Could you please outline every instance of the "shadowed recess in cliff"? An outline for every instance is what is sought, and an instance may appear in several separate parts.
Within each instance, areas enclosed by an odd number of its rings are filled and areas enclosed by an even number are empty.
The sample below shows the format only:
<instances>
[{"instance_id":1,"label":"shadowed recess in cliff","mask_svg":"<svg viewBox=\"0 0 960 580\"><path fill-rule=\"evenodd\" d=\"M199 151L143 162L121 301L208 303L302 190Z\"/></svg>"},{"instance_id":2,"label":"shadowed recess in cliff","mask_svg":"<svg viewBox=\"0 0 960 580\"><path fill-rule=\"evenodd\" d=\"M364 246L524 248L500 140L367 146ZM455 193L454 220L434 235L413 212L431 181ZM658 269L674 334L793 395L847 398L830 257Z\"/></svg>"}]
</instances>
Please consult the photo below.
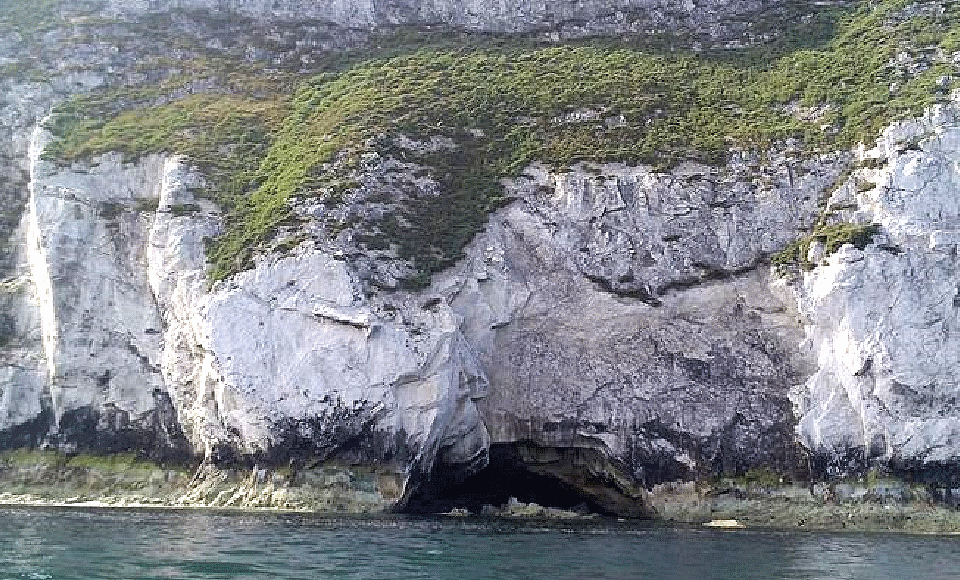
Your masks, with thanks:
<instances>
[{"instance_id":1,"label":"shadowed recess in cliff","mask_svg":"<svg viewBox=\"0 0 960 580\"><path fill-rule=\"evenodd\" d=\"M139 458L189 465L194 461L194 454L179 424L176 408L166 393L156 389L153 394L156 405L154 409L138 417L133 417L130 413L109 404L102 408L83 407L65 412L59 420L56 434L47 438L44 442L95 454L136 453Z\"/></svg>"},{"instance_id":2,"label":"shadowed recess in cliff","mask_svg":"<svg viewBox=\"0 0 960 580\"><path fill-rule=\"evenodd\" d=\"M385 465L409 465L416 454L408 440L408 434L402 429L392 432L378 428L377 421L383 418L382 408L365 404L350 409L338 404L328 413L300 419L287 418L277 424L277 442L264 453L241 458L225 451L219 463L225 465L236 464L250 466L258 463L276 466L287 466L292 469L311 468L330 460L359 464L369 463Z\"/></svg>"},{"instance_id":3,"label":"shadowed recess in cliff","mask_svg":"<svg viewBox=\"0 0 960 580\"><path fill-rule=\"evenodd\" d=\"M643 500L642 492L631 487L600 450L581 448L549 448L526 443L491 444L488 465L477 473L463 478L461 470L441 465L436 466L427 481L407 500L403 511L411 513L445 513L455 509L465 509L476 514L489 512L514 500L550 508L631 517L649 517L653 514Z\"/></svg>"},{"instance_id":4,"label":"shadowed recess in cliff","mask_svg":"<svg viewBox=\"0 0 960 580\"><path fill-rule=\"evenodd\" d=\"M0 432L0 450L4 450L20 448L33 448L38 447L51 430L54 423L53 411L48 406L44 406L39 414L33 419L24 423L10 427Z\"/></svg>"}]
</instances>

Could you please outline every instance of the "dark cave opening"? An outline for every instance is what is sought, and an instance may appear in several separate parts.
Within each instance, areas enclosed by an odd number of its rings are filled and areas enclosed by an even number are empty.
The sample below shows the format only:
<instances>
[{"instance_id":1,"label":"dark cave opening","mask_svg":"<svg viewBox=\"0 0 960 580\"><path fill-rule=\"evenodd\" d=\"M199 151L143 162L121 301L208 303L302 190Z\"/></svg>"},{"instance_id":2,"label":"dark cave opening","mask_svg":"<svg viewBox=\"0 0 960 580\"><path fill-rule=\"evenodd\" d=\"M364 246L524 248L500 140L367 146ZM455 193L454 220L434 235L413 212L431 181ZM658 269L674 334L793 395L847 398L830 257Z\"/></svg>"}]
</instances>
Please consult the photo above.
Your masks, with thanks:
<instances>
[{"instance_id":1,"label":"dark cave opening","mask_svg":"<svg viewBox=\"0 0 960 580\"><path fill-rule=\"evenodd\" d=\"M556 477L535 472L527 466L514 444L491 444L489 452L489 464L478 472L464 479L460 477L457 469L444 466L435 467L428 481L409 497L402 511L415 514L447 513L456 508L466 509L475 514L485 513L484 506L502 507L512 498L524 503L534 503L541 506L575 511L606 514L605 510L581 493L577 488L562 481Z\"/></svg>"}]
</instances>

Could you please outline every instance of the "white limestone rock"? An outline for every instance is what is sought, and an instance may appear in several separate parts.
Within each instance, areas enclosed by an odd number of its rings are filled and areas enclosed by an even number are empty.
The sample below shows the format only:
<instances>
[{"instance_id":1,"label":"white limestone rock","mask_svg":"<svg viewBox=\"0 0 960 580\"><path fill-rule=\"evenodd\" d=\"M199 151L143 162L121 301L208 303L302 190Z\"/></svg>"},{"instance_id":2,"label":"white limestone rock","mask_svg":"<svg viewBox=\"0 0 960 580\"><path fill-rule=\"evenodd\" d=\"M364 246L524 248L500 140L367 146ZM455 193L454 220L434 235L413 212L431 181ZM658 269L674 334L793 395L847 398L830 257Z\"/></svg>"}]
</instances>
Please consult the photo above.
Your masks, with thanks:
<instances>
[{"instance_id":1,"label":"white limestone rock","mask_svg":"<svg viewBox=\"0 0 960 580\"><path fill-rule=\"evenodd\" d=\"M30 225L28 240L33 279L37 287L53 411L57 421L67 412L89 406L100 408L110 405L138 416L154 408L153 390L164 387L158 364L160 320L146 275L145 251L160 164L159 158L151 157L136 165L123 165L118 154L105 156L94 166L63 170L40 158L46 138L38 128L31 146Z\"/></svg>"},{"instance_id":2,"label":"white limestone rock","mask_svg":"<svg viewBox=\"0 0 960 580\"><path fill-rule=\"evenodd\" d=\"M16 257L15 277L0 282L0 310L4 315L0 320L2 324L0 358L0 432L34 421L44 413L43 400L49 397L47 367L41 344L41 326L35 286L30 276L25 256L21 254ZM24 236L25 223L15 235L14 239Z\"/></svg>"},{"instance_id":3,"label":"white limestone rock","mask_svg":"<svg viewBox=\"0 0 960 580\"><path fill-rule=\"evenodd\" d=\"M831 205L854 205L835 219L878 224L883 228L873 244L861 251L848 244L804 276L797 290L798 304L806 325L806 346L818 362L818 369L795 393L801 439L813 449L842 454L851 448L864 448L868 457L907 462L953 461L960 457L960 384L956 372L960 359L960 262L956 256L960 233L960 131L957 102L936 106L921 119L897 124L886 130L873 149L861 151L863 165L831 199Z\"/></svg>"},{"instance_id":4,"label":"white limestone rock","mask_svg":"<svg viewBox=\"0 0 960 580\"><path fill-rule=\"evenodd\" d=\"M162 366L164 377L195 449L209 456L219 445L228 444L244 454L291 453L285 446L298 443L320 456L335 454L339 446L380 431L391 448L374 450L388 457L406 450L392 448L395 437L413 452L420 468L428 470L439 450L444 449L446 462L471 462L486 451L487 437L472 400L482 395L485 380L473 361L449 309L415 313L425 333L414 334L408 326L381 319L358 289L347 263L309 248L289 257L262 259L255 268L207 290L203 238L217 233L217 218L210 207L187 217L163 211L172 204L203 204L190 193L195 180L178 159L167 159L158 212L151 234L150 279L164 323Z\"/></svg>"},{"instance_id":5,"label":"white limestone rock","mask_svg":"<svg viewBox=\"0 0 960 580\"><path fill-rule=\"evenodd\" d=\"M92 408L99 429L121 414L130 428L157 429L157 416L174 416L160 430L180 429L191 451L215 461L246 455L265 462L309 457L392 463L407 476L427 472L436 464L473 469L483 465L490 442L598 449L618 460L637 482L795 462L795 418L804 445L837 456L862 447L877 458L901 461L951 461L960 457L957 380L960 216L960 105L953 103L889 129L874 149L857 152L866 161L831 199L838 220L880 224L883 233L863 251L848 246L830 255L814 244L807 256L818 265L792 289L766 271L766 257L808 230L819 217L817 200L850 158L840 153L802 160L776 150L760 157L738 152L724 168L685 164L666 174L624 165L579 166L557 173L537 164L506 187L518 201L494 214L457 265L436 275L423 292L370 292L358 260L315 239L287 254L262 257L252 269L210 287L203 240L219 233L221 217L214 204L195 195L204 180L183 159L159 154L126 164L118 154L62 168L42 159L45 134L34 133L28 158L31 181L22 257L0 292L17 344L5 344L0 361L0 431L52 414L51 442L66 441L64 416Z\"/></svg>"},{"instance_id":6,"label":"white limestone rock","mask_svg":"<svg viewBox=\"0 0 960 580\"><path fill-rule=\"evenodd\" d=\"M740 469L750 465L786 465L795 460L794 427L788 393L812 371L812 365L796 348L802 337L792 296L770 281L763 258L795 236L815 218L817 193L840 173L843 157L825 158L802 165L773 156L764 169L768 182L744 183L738 161L723 169L685 165L672 174L656 174L643 167L581 167L557 175L535 165L509 189L520 201L494 214L483 233L467 248L464 262L434 277L431 292L440 294L463 317L462 327L490 381L489 393L479 406L494 443L530 442L547 447L598 448L618 460L636 480L653 482L719 469Z\"/></svg>"},{"instance_id":7,"label":"white limestone rock","mask_svg":"<svg viewBox=\"0 0 960 580\"><path fill-rule=\"evenodd\" d=\"M786 394L790 391L799 411L801 436L809 446L837 453L862 445L887 458L949 459L955 457L955 366L956 223L960 223L955 165L959 136L951 106L939 109L920 121L891 128L875 150L859 153L874 160L853 176L877 187L841 187L832 203L857 202L846 218L882 224L884 239L863 251L846 247L804 277L795 306L781 283L768 279L762 260L816 220L818 194L841 171L844 155L802 161L772 153L762 165L761 179L744 179L755 160L737 157L724 169L686 165L669 174L613 165L554 174L537 165L509 188L519 201L495 214L456 267L437 275L424 292L368 294L352 263L317 244L305 243L289 255L263 257L255 268L209 288L203 240L219 231L220 216L212 203L194 196L202 178L176 157L152 156L132 165L107 155L93 165L57 168L39 158L43 135L37 134L32 158L30 282L40 328L48 380L24 379L24 403L6 389L8 425L37 414L46 395L57 418L80 407L117 408L135 418L157 410L156 391L169 396L187 440L196 452L214 459L226 451L276 459L299 447L317 456L334 456L367 437L384 457L404 456L402 469L429 470L437 459L441 464L481 466L490 442L528 441L548 445L602 448L630 466L639 480L777 461L788 464L793 425ZM798 315L806 324L806 350L799 350ZM656 476L644 471L653 460L671 464ZM4 373L32 372L8 366Z\"/></svg>"}]
</instances>

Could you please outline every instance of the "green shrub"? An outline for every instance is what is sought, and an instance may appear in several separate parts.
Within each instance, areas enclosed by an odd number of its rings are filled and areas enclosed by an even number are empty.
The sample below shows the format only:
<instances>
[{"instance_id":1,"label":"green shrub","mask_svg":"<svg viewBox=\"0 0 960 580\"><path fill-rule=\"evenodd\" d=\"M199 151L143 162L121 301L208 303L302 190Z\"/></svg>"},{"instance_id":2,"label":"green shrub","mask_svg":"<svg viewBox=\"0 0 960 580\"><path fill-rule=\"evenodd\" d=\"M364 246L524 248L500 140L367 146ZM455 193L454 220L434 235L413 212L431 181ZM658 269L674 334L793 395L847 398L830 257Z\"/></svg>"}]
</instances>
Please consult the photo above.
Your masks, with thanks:
<instances>
[{"instance_id":1,"label":"green shrub","mask_svg":"<svg viewBox=\"0 0 960 580\"><path fill-rule=\"evenodd\" d=\"M810 246L815 241L824 244L825 251L824 256L828 256L836 252L845 244L850 244L861 250L871 243L876 235L880 233L881 228L879 224L869 224L865 225L845 223L821 226L811 234L790 244L771 258L771 262L782 275L797 267L809 269L815 266L807 258Z\"/></svg>"}]
</instances>

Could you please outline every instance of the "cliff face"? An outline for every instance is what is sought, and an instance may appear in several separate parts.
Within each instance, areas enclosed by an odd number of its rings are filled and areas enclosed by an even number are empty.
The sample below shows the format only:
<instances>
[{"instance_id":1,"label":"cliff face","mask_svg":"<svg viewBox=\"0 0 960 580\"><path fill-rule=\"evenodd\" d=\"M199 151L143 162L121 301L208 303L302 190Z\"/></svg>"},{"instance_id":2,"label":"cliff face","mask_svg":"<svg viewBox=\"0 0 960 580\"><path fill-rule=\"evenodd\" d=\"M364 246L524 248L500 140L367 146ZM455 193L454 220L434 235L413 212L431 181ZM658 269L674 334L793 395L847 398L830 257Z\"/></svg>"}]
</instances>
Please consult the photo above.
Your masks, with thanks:
<instances>
[{"instance_id":1,"label":"cliff face","mask_svg":"<svg viewBox=\"0 0 960 580\"><path fill-rule=\"evenodd\" d=\"M802 161L775 152L761 159L741 157L720 168L686 165L664 175L626 166L581 167L559 174L535 165L508 188L518 201L493 215L486 230L467 248L467 257L420 292L363 293L361 278L341 252L303 245L288 257L274 257L211 289L205 277L204 238L218 232L217 208L194 195L203 179L176 157L148 157L131 166L110 155L91 165L60 169L40 159L41 131L34 138L25 247L30 271L8 293L23 327L34 337L33 366L8 367L7 428L52 414L38 438L117 451L132 443L159 454L194 452L225 464L247 456L266 465L340 458L388 465L406 477L473 472L485 465L491 444L522 444L529 468L586 490L585 496L602 508L630 514L629 501L640 498L639 484L764 468L802 469L804 448L836 458L860 449L886 459L922 462L955 460L950 362L956 260L948 240L957 126L951 104L918 121L890 128L876 148L858 154L877 168L858 170L830 199L837 205L854 199L854 220L882 223L883 235L864 250L843 246L791 285L762 260L818 218L817 198L841 173L844 155ZM615 497L578 482L588 473L606 480ZM743 167L759 163L768 179L746 182ZM549 459L552 450L582 449L579 459Z\"/></svg>"},{"instance_id":2,"label":"cliff face","mask_svg":"<svg viewBox=\"0 0 960 580\"><path fill-rule=\"evenodd\" d=\"M371 223L412 195L429 201L443 192L436 174L404 157L400 150L467 158L468 150L441 135L427 142L405 138L390 151L369 152L349 171L352 188L338 207L306 194L292 199L280 244L259 254L252 267L214 283L209 276L208 245L232 218L210 198L210 168L170 152L127 158L117 152L64 164L45 158L52 139L41 116L65 94L108 82L96 73L79 73L44 83L4 81L4 217L11 225L0 286L0 448L47 446L71 452L134 453L159 461L203 462L182 503L299 506L357 510L448 509L460 501L501 504L510 496L633 516L652 514L643 489L659 483L765 471L806 480L853 474L875 467L950 486L960 452L955 368L959 222L960 100L945 101L918 119L894 124L873 147L832 153L799 151L790 138L764 148L734 149L723 163L682 162L672 168L585 162L561 169L537 161L502 183L505 200L455 261L416 290L403 286L413 267L394 247L370 249ZM716 39L744 33L733 16L774 8L779 4L638 2L580 3L415 4L231 2L230 8L271 28L278 19L318 19L333 27L443 24L482 31L587 33L690 26ZM175 4L112 0L103 13L135 18ZM802 238L800 264L775 269L770 258ZM822 232L873 225L877 235L837 240ZM224 3L183 0L176 8L216 13ZM132 64L119 57L106 76L133 78ZM331 236L329 216L337 211L347 216ZM338 29L333 45L360 32ZM586 108L576 114L617 124ZM483 490L499 477L510 482Z\"/></svg>"},{"instance_id":3,"label":"cliff face","mask_svg":"<svg viewBox=\"0 0 960 580\"><path fill-rule=\"evenodd\" d=\"M853 448L863 449L868 457L904 463L953 463L957 459L956 374L957 282L958 202L955 194L960 177L957 172L958 142L957 106L938 106L920 119L897 124L886 130L874 147L857 153L861 161L850 180L831 195L829 207L839 208L839 218L880 225L881 236L862 250L846 245L833 255L823 256L823 246L811 245L809 258L818 265L798 279L795 291L806 329L805 347L817 359L817 370L794 394L800 419L799 434L813 448L840 455Z\"/></svg>"},{"instance_id":4,"label":"cliff face","mask_svg":"<svg viewBox=\"0 0 960 580\"><path fill-rule=\"evenodd\" d=\"M558 0L544 1L516 0L503 1L473 0L453 2L442 0L417 1L339 0L328 2L293 0L276 1L270 0L179 0L159 2L147 0L109 0L103 9L106 13L128 16L171 10L201 10L213 13L231 11L257 19L280 20L316 20L350 28L371 29L400 25L439 25L486 32L515 33L551 33L574 36L688 29L709 38L741 32L750 28L745 22L734 23L737 17L784 4L777 0L712 0L697 2L678 0L619 0L615 2Z\"/></svg>"},{"instance_id":5,"label":"cliff face","mask_svg":"<svg viewBox=\"0 0 960 580\"><path fill-rule=\"evenodd\" d=\"M33 144L26 249L30 273L34 332L42 336L41 369L34 370L29 383L10 385L17 398L7 406L10 426L35 421L33 438L87 450L111 452L139 449L161 459L196 454L223 465L243 465L247 458L270 466L335 458L385 464L404 474L429 469L442 448L444 462L478 466L485 460L490 439L473 402L485 394L487 383L451 309L412 309L411 320L401 324L379 317L359 291L346 262L319 251L268 260L211 291L206 276L204 238L217 233L219 218L216 208L193 194L203 180L177 157L150 156L131 166L110 155L91 165L59 169L38 157L45 137L39 128Z\"/></svg>"},{"instance_id":6,"label":"cliff face","mask_svg":"<svg viewBox=\"0 0 960 580\"><path fill-rule=\"evenodd\" d=\"M47 173L40 158L45 138L38 128L30 145L30 184L25 229L26 239L21 246L29 266L34 313L31 319L40 323L30 331L39 335L43 362L43 387L36 392L44 408L45 419L60 427L54 438L66 444L102 447L107 451L122 451L131 445L151 450L182 448L182 437L160 373L158 355L162 322L150 286L148 256L150 225L143 208L156 207L156 198L163 185L160 161L151 160L134 167L123 167L116 158L86 171ZM45 425L35 424L36 436L43 432Z\"/></svg>"}]
</instances>

